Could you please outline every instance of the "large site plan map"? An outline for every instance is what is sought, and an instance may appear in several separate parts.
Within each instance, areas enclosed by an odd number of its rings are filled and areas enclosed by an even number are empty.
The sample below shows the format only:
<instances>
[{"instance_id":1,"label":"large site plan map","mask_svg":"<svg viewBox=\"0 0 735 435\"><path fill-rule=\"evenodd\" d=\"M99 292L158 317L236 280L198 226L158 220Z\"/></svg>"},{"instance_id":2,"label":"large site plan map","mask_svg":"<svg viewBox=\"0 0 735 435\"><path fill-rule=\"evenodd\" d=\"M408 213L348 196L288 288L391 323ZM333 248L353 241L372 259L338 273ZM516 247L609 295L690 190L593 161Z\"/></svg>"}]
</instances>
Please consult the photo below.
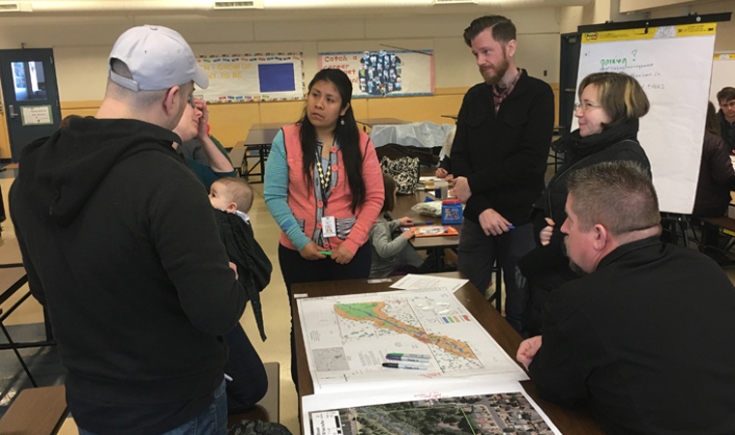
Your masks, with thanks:
<instances>
[{"instance_id":1,"label":"large site plan map","mask_svg":"<svg viewBox=\"0 0 735 435\"><path fill-rule=\"evenodd\" d=\"M380 388L382 383L395 387L403 383L409 384L430 379L451 379L483 376L490 380L515 381L527 379L526 375L450 292L445 290L423 290L419 291L402 291L303 299L298 300L300 316L307 354L315 391L347 391ZM397 361L386 358L388 354L420 355L422 359L410 361Z\"/></svg>"}]
</instances>

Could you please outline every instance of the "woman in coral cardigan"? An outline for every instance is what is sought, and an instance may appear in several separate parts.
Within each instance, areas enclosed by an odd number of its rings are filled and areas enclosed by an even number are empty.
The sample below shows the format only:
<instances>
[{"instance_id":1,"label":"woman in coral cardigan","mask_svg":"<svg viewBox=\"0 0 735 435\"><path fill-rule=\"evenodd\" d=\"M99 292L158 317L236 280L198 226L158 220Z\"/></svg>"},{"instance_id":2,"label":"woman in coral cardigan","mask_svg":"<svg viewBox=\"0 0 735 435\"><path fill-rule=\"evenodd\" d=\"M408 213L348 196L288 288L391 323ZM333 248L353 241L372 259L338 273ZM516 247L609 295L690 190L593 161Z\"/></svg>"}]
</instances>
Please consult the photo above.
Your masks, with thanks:
<instances>
[{"instance_id":1,"label":"woman in coral cardigan","mask_svg":"<svg viewBox=\"0 0 735 435\"><path fill-rule=\"evenodd\" d=\"M371 264L370 229L377 219L383 204L384 196L382 174L374 148L367 135L358 129L351 106L352 84L347 75L339 69L325 69L318 72L310 83L304 115L296 124L283 127L274 139L266 168L264 195L266 205L282 231L279 247L279 261L290 299L292 295L291 285L297 283L347 279L368 278ZM296 367L292 357L292 374L295 382ZM292 356L294 347L292 334Z\"/></svg>"}]
</instances>

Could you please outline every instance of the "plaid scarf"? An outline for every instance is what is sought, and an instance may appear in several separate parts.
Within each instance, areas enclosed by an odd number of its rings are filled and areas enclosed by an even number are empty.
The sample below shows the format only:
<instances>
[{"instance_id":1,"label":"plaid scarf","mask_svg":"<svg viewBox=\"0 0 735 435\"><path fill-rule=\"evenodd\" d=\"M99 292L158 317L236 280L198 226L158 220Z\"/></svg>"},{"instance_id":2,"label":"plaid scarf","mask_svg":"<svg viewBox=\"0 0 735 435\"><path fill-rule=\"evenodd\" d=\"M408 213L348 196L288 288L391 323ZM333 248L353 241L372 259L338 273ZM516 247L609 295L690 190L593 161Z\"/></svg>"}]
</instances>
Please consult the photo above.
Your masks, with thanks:
<instances>
[{"instance_id":1,"label":"plaid scarf","mask_svg":"<svg viewBox=\"0 0 735 435\"><path fill-rule=\"evenodd\" d=\"M509 86L505 88L501 88L496 84L492 86L494 105L496 115L499 111L500 105L502 102L513 90L519 79L522 74L520 69L517 69L517 75Z\"/></svg>"}]
</instances>

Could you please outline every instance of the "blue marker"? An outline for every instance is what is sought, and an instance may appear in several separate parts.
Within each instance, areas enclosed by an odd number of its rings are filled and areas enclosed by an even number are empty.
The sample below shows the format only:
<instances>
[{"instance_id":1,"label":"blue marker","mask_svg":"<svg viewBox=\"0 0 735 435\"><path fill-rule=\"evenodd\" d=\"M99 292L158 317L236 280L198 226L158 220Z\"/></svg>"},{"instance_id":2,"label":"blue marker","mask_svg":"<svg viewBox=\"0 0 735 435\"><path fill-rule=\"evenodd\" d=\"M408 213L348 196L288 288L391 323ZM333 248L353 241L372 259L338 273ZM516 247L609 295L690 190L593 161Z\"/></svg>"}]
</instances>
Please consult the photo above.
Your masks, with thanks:
<instances>
[{"instance_id":1,"label":"blue marker","mask_svg":"<svg viewBox=\"0 0 735 435\"><path fill-rule=\"evenodd\" d=\"M508 225L508 227L507 225L508 229L513 230L511 229L515 229L515 226L513 225Z\"/></svg>"}]
</instances>

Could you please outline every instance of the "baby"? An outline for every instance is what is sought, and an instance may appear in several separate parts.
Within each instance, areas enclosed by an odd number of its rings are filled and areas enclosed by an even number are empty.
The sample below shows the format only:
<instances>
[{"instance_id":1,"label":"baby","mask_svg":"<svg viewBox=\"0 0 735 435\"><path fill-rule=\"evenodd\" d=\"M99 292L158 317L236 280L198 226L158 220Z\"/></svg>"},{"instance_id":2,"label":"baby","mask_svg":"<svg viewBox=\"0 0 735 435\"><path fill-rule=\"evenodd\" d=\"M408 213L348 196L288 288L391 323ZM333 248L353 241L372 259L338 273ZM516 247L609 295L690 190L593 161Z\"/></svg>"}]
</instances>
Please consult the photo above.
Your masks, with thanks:
<instances>
[{"instance_id":1,"label":"baby","mask_svg":"<svg viewBox=\"0 0 735 435\"><path fill-rule=\"evenodd\" d=\"M217 180L211 185L209 197L213 207L224 212L233 213L239 216L249 224L249 218L247 214L251 207L253 202L253 192L249 184L244 179L235 177L225 177Z\"/></svg>"}]
</instances>

